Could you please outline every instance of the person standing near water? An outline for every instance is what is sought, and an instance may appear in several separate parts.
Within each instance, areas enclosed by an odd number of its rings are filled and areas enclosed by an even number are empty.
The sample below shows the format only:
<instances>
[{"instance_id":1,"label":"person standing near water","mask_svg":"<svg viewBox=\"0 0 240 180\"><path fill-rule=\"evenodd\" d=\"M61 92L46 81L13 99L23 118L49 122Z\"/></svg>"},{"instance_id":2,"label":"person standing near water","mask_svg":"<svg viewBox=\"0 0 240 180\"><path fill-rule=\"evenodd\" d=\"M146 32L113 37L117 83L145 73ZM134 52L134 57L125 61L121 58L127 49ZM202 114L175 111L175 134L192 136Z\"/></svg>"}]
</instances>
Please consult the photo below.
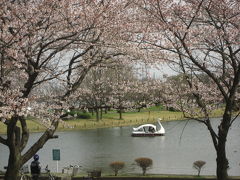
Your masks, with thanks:
<instances>
[{"instance_id":1,"label":"person standing near water","mask_svg":"<svg viewBox=\"0 0 240 180\"><path fill-rule=\"evenodd\" d=\"M36 153L33 158L35 160L31 162L31 167L30 165L32 178L34 180L38 180L41 170L41 168L39 160L39 157Z\"/></svg>"}]
</instances>

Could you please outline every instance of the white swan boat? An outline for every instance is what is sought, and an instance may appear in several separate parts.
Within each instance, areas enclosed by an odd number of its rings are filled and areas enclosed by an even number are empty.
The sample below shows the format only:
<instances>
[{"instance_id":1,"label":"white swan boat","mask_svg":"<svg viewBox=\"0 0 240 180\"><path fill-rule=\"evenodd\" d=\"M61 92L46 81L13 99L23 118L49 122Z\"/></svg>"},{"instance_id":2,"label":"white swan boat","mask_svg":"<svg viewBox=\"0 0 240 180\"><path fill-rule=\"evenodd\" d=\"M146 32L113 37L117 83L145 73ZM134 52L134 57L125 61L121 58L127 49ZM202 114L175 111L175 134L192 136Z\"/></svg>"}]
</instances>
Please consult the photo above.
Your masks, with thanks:
<instances>
[{"instance_id":1,"label":"white swan boat","mask_svg":"<svg viewBox=\"0 0 240 180\"><path fill-rule=\"evenodd\" d=\"M140 125L139 127L133 128L132 135L133 137L142 136L163 136L165 134L165 130L160 122L160 120L162 119L158 118L157 123L157 125L149 124Z\"/></svg>"}]
</instances>

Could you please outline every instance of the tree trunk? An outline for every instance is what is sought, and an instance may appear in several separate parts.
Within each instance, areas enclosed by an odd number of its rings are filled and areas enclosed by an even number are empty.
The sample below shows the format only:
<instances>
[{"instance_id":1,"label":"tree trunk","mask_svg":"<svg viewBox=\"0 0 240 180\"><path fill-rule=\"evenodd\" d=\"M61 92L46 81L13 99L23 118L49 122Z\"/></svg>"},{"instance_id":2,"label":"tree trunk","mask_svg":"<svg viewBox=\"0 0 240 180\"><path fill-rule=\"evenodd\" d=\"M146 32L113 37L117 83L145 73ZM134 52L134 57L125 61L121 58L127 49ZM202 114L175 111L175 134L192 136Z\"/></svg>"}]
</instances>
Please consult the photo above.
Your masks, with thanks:
<instances>
[{"instance_id":1,"label":"tree trunk","mask_svg":"<svg viewBox=\"0 0 240 180\"><path fill-rule=\"evenodd\" d=\"M218 142L216 150L217 152L217 160L216 158L217 166L217 171L216 169L217 179L220 180L227 180L228 178L228 169L229 165L228 160L226 156L226 145L227 137L230 125L231 119L231 111L228 109L232 109L231 103L227 103L225 112L223 116L222 122L220 124L218 128Z\"/></svg>"},{"instance_id":2,"label":"tree trunk","mask_svg":"<svg viewBox=\"0 0 240 180\"><path fill-rule=\"evenodd\" d=\"M122 108L120 106L119 111L119 118L121 121L122 117Z\"/></svg>"},{"instance_id":3,"label":"tree trunk","mask_svg":"<svg viewBox=\"0 0 240 180\"><path fill-rule=\"evenodd\" d=\"M95 109L96 115L96 119L98 122L100 118L99 113L99 108L97 108Z\"/></svg>"},{"instance_id":4,"label":"tree trunk","mask_svg":"<svg viewBox=\"0 0 240 180\"><path fill-rule=\"evenodd\" d=\"M217 165L216 173L217 177L218 180L227 180L228 178L228 173L227 171L229 166L228 165L228 160L226 156L226 144L227 136L230 125L231 115L228 114L230 113L225 113L223 117L223 119L218 128L218 136L215 135L210 123L211 122L207 123L207 126L210 132L213 142L217 155L216 163Z\"/></svg>"},{"instance_id":5,"label":"tree trunk","mask_svg":"<svg viewBox=\"0 0 240 180\"><path fill-rule=\"evenodd\" d=\"M20 178L19 175L19 171L23 164L25 164L38 150L42 148L45 143L50 139L53 138L57 138L57 137L53 135L55 131L58 126L59 121L52 121L52 126L56 128L54 129L49 129L45 131L35 144L34 144L22 155L21 153L27 143L29 134L28 135L27 129L27 125L25 121L21 117L17 116L13 116L7 128L7 139L5 145L8 146L9 150L9 154L8 165L7 170L5 174L5 180L17 180ZM22 135L20 138L20 128L16 125L18 120L20 120L22 128Z\"/></svg>"},{"instance_id":6,"label":"tree trunk","mask_svg":"<svg viewBox=\"0 0 240 180\"><path fill-rule=\"evenodd\" d=\"M146 167L142 168L143 172L143 176L147 175L146 174L146 168L144 168Z\"/></svg>"},{"instance_id":7,"label":"tree trunk","mask_svg":"<svg viewBox=\"0 0 240 180\"><path fill-rule=\"evenodd\" d=\"M228 178L228 173L227 171L229 166L228 165L228 160L226 156L226 149L225 151L226 143L226 137L222 136L219 136L219 140L217 152L217 160L216 158L217 164L217 179L220 180L227 180Z\"/></svg>"},{"instance_id":8,"label":"tree trunk","mask_svg":"<svg viewBox=\"0 0 240 180\"><path fill-rule=\"evenodd\" d=\"M19 170L21 167L22 166L21 161L21 157L20 144L21 146L20 139L20 128L16 126L18 119L19 121L19 116L12 116L11 120L8 125L7 128L7 141L6 145L8 146L9 150L9 154L8 165L7 170L5 174L5 180L17 180L18 178Z\"/></svg>"},{"instance_id":9,"label":"tree trunk","mask_svg":"<svg viewBox=\"0 0 240 180\"><path fill-rule=\"evenodd\" d=\"M103 109L101 107L100 112L100 118L102 121L103 113Z\"/></svg>"},{"instance_id":10,"label":"tree trunk","mask_svg":"<svg viewBox=\"0 0 240 180\"><path fill-rule=\"evenodd\" d=\"M21 167L21 162L20 155L21 157L20 153L19 153L15 150L10 150L10 153L8 163L7 171L6 171L4 179L7 180L18 180L19 178L19 170Z\"/></svg>"},{"instance_id":11,"label":"tree trunk","mask_svg":"<svg viewBox=\"0 0 240 180\"><path fill-rule=\"evenodd\" d=\"M228 167L228 161L226 157L226 153L221 150L220 149L217 153L217 179L220 180L227 180L228 178L228 171L227 173Z\"/></svg>"}]
</instances>

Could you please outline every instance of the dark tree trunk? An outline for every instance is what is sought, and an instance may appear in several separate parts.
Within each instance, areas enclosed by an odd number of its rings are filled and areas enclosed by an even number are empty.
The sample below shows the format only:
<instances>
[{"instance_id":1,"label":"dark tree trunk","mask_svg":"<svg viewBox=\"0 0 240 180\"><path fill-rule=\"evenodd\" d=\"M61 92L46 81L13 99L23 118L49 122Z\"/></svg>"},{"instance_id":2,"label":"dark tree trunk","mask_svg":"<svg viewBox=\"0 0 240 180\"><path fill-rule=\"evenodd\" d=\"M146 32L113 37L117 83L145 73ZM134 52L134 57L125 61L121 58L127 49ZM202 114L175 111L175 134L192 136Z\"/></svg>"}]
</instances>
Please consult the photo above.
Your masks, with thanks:
<instances>
[{"instance_id":1,"label":"dark tree trunk","mask_svg":"<svg viewBox=\"0 0 240 180\"><path fill-rule=\"evenodd\" d=\"M220 180L227 180L228 178L228 169L229 165L228 160L226 156L226 146L227 136L230 125L231 117L231 113L228 111L226 111L223 116L223 119L220 125L219 124L218 138L220 139L218 139L217 154L217 160L216 158L217 166L217 179Z\"/></svg>"},{"instance_id":2,"label":"dark tree trunk","mask_svg":"<svg viewBox=\"0 0 240 180\"><path fill-rule=\"evenodd\" d=\"M199 167L198 172L198 176L200 176L200 173L201 169Z\"/></svg>"},{"instance_id":3,"label":"dark tree trunk","mask_svg":"<svg viewBox=\"0 0 240 180\"><path fill-rule=\"evenodd\" d=\"M45 143L50 139L52 138L56 138L58 137L53 135L55 131L58 126L59 121L54 121L52 122L52 126L57 127L54 129L50 129L46 130L38 140L22 155L21 153L22 151L25 147L28 141L29 134L27 128L26 120L22 117L18 116L13 116L8 124L7 129L7 138L4 142L5 145L8 146L9 150L9 154L8 165L7 170L5 174L4 180L18 180L19 178L19 171L23 164L25 164L38 150L42 148ZM18 120L21 124L21 128L17 126L17 125Z\"/></svg>"},{"instance_id":4,"label":"dark tree trunk","mask_svg":"<svg viewBox=\"0 0 240 180\"><path fill-rule=\"evenodd\" d=\"M100 112L100 119L102 119L103 115L103 109L101 107Z\"/></svg>"},{"instance_id":5,"label":"dark tree trunk","mask_svg":"<svg viewBox=\"0 0 240 180\"><path fill-rule=\"evenodd\" d=\"M123 119L122 116L122 108L120 106L119 111L119 118L120 120Z\"/></svg>"},{"instance_id":6,"label":"dark tree trunk","mask_svg":"<svg viewBox=\"0 0 240 180\"><path fill-rule=\"evenodd\" d=\"M228 159L226 158L225 145L221 147L219 147L219 150L217 152L217 160L216 158L217 164L217 179L220 180L227 180L228 178L228 172L227 172L229 165L228 167L229 162L228 164Z\"/></svg>"},{"instance_id":7,"label":"dark tree trunk","mask_svg":"<svg viewBox=\"0 0 240 180\"><path fill-rule=\"evenodd\" d=\"M9 149L9 154L8 165L7 170L5 174L5 180L16 180L18 179L19 171L22 165L21 153L20 135L20 129L17 125L16 127L17 121L21 118L18 116L13 116L10 123L8 124L7 131L8 138L7 139L7 145Z\"/></svg>"},{"instance_id":8,"label":"dark tree trunk","mask_svg":"<svg viewBox=\"0 0 240 180\"><path fill-rule=\"evenodd\" d=\"M22 165L21 164L21 159L20 159L21 157L19 153L18 153L14 150L10 150L10 154L9 157L7 170L5 174L5 180L18 180L19 173L19 169L20 169Z\"/></svg>"},{"instance_id":9,"label":"dark tree trunk","mask_svg":"<svg viewBox=\"0 0 240 180\"><path fill-rule=\"evenodd\" d=\"M99 121L100 120L99 109L100 108L96 108L95 110L96 114L96 120Z\"/></svg>"},{"instance_id":10,"label":"dark tree trunk","mask_svg":"<svg viewBox=\"0 0 240 180\"><path fill-rule=\"evenodd\" d=\"M145 167L141 170L143 170L143 176L147 175L146 174L146 168Z\"/></svg>"}]
</instances>

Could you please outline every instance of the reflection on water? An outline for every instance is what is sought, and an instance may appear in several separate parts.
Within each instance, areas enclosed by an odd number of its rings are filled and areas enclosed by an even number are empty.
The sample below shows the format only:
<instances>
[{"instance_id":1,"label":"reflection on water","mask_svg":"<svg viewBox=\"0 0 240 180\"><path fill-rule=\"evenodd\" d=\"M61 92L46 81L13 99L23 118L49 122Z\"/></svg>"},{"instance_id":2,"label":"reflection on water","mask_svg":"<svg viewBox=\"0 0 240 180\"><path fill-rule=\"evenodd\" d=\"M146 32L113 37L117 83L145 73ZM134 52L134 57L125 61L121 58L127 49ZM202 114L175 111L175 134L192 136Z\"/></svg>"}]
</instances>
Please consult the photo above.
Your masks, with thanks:
<instances>
[{"instance_id":1,"label":"reflection on water","mask_svg":"<svg viewBox=\"0 0 240 180\"><path fill-rule=\"evenodd\" d=\"M206 127L205 126L194 121L189 121L183 132L183 128L186 126L186 121L177 121L173 122L164 122L162 123L166 131L166 135L159 137L131 137L132 127L111 128L91 130L87 130L67 132L58 132L59 138L51 140L39 151L41 165L44 167L48 164L52 171L56 171L56 162L52 160L52 149L61 149L61 159L59 163L59 169L69 165L82 165L82 171L86 171L90 169L100 169L104 172L111 172L109 164L114 161L124 161L126 166L123 170L124 172L135 173L141 173L140 168L135 165L134 160L139 157L150 157L153 161L153 166L148 173L165 174L196 174L196 170L192 168L193 161L200 160L206 161L206 164L202 171L202 174L214 175L216 167L216 154ZM229 158L230 165L229 174L232 175L240 175L240 145L239 138L240 134L239 127L239 121L236 122L231 129L228 138L227 155ZM7 158L8 152L6 147L0 144L0 169L7 164ZM33 143L40 135L39 133L31 134L30 142ZM218 121L216 118L213 123Z\"/></svg>"}]
</instances>

